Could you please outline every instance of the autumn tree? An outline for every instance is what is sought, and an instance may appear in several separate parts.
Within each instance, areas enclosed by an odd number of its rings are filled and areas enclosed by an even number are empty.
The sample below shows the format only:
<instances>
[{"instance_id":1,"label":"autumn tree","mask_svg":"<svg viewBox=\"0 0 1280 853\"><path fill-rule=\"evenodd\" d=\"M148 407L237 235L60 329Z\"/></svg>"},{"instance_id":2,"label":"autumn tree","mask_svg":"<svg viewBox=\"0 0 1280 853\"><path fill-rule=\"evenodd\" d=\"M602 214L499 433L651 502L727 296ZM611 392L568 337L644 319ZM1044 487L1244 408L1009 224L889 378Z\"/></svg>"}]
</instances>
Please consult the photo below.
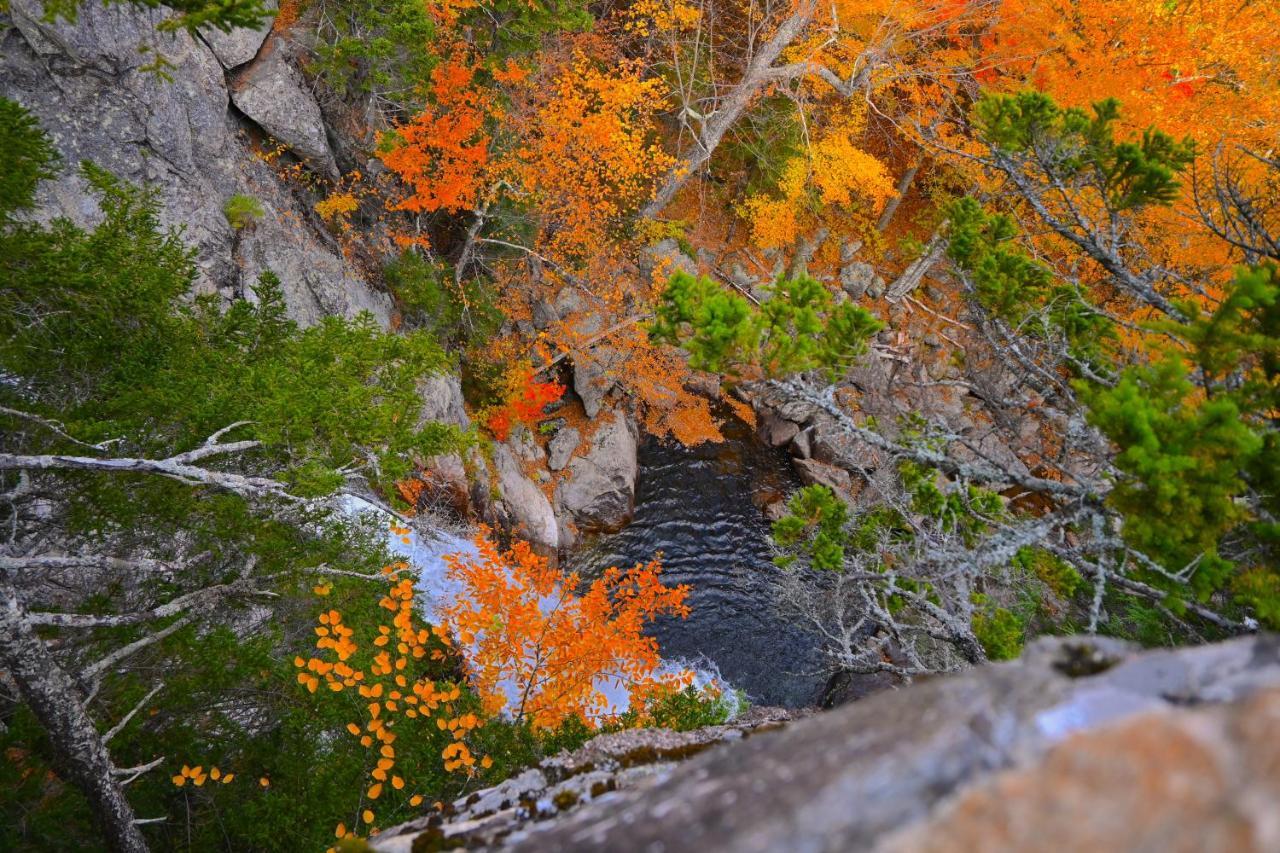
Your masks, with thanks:
<instances>
[{"instance_id":1,"label":"autumn tree","mask_svg":"<svg viewBox=\"0 0 1280 853\"><path fill-rule=\"evenodd\" d=\"M687 686L692 674L663 672L656 640L643 634L644 627L659 615L687 616L687 586L665 587L659 580L660 565L657 560L625 570L611 567L586 586L576 573L562 574L521 540L501 552L483 529L474 542L478 553L447 556L450 577L461 583L462 593L445 612L444 621L466 657L469 677L489 714L506 713L539 729L554 728L573 716L593 728L629 710L642 721L655 702Z\"/></svg>"},{"instance_id":2,"label":"autumn tree","mask_svg":"<svg viewBox=\"0 0 1280 853\"><path fill-rule=\"evenodd\" d=\"M311 693L328 693L336 703L340 694L351 694L344 704L352 714L343 731L368 752L363 798L350 823L339 822L333 834L340 839L376 833L378 816L395 808L416 807L424 801L424 785L434 768L421 766L424 760L443 767L446 773L470 774L493 766L493 759L486 755L477 759L468 747L467 736L481 725L481 718L464 708L466 700L462 686L448 677L457 667L450 636L442 626L427 626L415 608L415 573L402 561L382 567L389 589L377 604L386 618L379 624L351 624L339 609L327 606L317 615L315 650L309 657L295 656L298 684ZM393 523L392 534L403 535L411 531ZM314 590L324 598L330 594L327 583Z\"/></svg>"}]
</instances>

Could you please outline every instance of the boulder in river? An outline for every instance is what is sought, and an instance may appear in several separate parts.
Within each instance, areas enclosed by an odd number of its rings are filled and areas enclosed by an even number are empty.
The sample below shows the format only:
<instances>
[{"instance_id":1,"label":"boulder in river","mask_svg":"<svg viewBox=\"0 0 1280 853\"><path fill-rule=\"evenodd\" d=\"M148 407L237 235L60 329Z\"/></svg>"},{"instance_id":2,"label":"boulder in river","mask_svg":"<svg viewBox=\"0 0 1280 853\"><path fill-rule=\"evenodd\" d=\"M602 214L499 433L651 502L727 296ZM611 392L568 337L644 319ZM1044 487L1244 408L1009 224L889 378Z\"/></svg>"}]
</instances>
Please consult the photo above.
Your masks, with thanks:
<instances>
[{"instance_id":1,"label":"boulder in river","mask_svg":"<svg viewBox=\"0 0 1280 853\"><path fill-rule=\"evenodd\" d=\"M568 479L560 485L558 495L560 504L582 530L615 530L629 522L634 508L635 488L638 471L636 426L622 411L616 411L597 430L591 441L591 447L585 455L572 458L567 467Z\"/></svg>"},{"instance_id":2,"label":"boulder in river","mask_svg":"<svg viewBox=\"0 0 1280 853\"><path fill-rule=\"evenodd\" d=\"M581 442L581 434L576 428L566 427L559 430L548 444L548 468L553 471L559 471L566 467Z\"/></svg>"}]
</instances>

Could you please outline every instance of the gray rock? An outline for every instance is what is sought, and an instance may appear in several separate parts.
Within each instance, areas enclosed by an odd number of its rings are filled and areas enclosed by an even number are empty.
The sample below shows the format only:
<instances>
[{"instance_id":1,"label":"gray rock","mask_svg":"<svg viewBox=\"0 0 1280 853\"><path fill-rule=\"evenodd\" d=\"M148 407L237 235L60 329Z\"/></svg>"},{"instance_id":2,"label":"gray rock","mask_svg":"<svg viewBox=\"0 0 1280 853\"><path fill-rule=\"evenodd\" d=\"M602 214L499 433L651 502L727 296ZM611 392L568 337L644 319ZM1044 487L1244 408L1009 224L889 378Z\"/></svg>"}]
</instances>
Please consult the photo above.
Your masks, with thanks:
<instances>
[{"instance_id":1,"label":"gray rock","mask_svg":"<svg viewBox=\"0 0 1280 853\"><path fill-rule=\"evenodd\" d=\"M616 384L615 370L624 360L622 354L609 346L597 346L589 351L576 354L573 369L573 388L582 401L587 417L593 419L599 414L605 398Z\"/></svg>"},{"instance_id":2,"label":"gray rock","mask_svg":"<svg viewBox=\"0 0 1280 853\"><path fill-rule=\"evenodd\" d=\"M287 51L277 45L275 49L264 51L255 62L235 75L231 87L231 98L237 107L275 139L287 145L319 172L333 178L338 177L338 170L328 141L320 108L301 75L289 61Z\"/></svg>"},{"instance_id":3,"label":"gray rock","mask_svg":"<svg viewBox=\"0 0 1280 853\"><path fill-rule=\"evenodd\" d=\"M443 849L480 847L517 831L532 818L545 819L595 800L607 802L616 792L649 788L669 779L678 761L722 743L732 742L796 718L794 713L775 708L754 708L727 724L681 733L659 729L628 730L598 736L573 752L556 755L506 781L453 802L447 824L435 829L433 816L422 818L389 829L369 840L372 847L382 853L411 853L414 843L424 831L447 844Z\"/></svg>"},{"instance_id":4,"label":"gray rock","mask_svg":"<svg viewBox=\"0 0 1280 853\"><path fill-rule=\"evenodd\" d=\"M820 485L828 487L838 494L851 494L853 485L853 481L849 472L841 468L811 459L795 458L792 463L801 481L806 485Z\"/></svg>"},{"instance_id":5,"label":"gray rock","mask_svg":"<svg viewBox=\"0 0 1280 853\"><path fill-rule=\"evenodd\" d=\"M421 381L418 389L422 404L419 414L420 423L432 421L447 423L466 429L471 423L465 409L460 380L456 375L442 373Z\"/></svg>"},{"instance_id":6,"label":"gray rock","mask_svg":"<svg viewBox=\"0 0 1280 853\"><path fill-rule=\"evenodd\" d=\"M875 298L882 294L886 285L885 279L879 276L871 265L860 261L852 261L843 265L840 271L840 279L843 289L851 298L858 300L867 297Z\"/></svg>"},{"instance_id":7,"label":"gray rock","mask_svg":"<svg viewBox=\"0 0 1280 853\"><path fill-rule=\"evenodd\" d=\"M792 440L789 446L790 452L795 456L801 459L807 459L811 457L813 453L813 437L816 429L813 425L800 431Z\"/></svg>"},{"instance_id":8,"label":"gray rock","mask_svg":"<svg viewBox=\"0 0 1280 853\"><path fill-rule=\"evenodd\" d=\"M682 251L678 242L673 238L667 238L644 250L639 261L639 269L643 277L658 276L665 278L678 271L682 271L695 276L698 271L697 261Z\"/></svg>"},{"instance_id":9,"label":"gray rock","mask_svg":"<svg viewBox=\"0 0 1280 853\"><path fill-rule=\"evenodd\" d=\"M548 468L553 471L562 470L568 463L581 441L581 433L575 428L563 428L557 432L548 445Z\"/></svg>"},{"instance_id":10,"label":"gray rock","mask_svg":"<svg viewBox=\"0 0 1280 853\"><path fill-rule=\"evenodd\" d=\"M545 460L546 454L536 441L528 428L521 424L514 429L508 443L518 458L528 462L540 463Z\"/></svg>"},{"instance_id":11,"label":"gray rock","mask_svg":"<svg viewBox=\"0 0 1280 853\"><path fill-rule=\"evenodd\" d=\"M513 534L528 541L541 553L550 554L558 550L559 540L557 520L549 500L540 488L526 476L516 455L503 443L494 446L493 458L500 495L501 511L505 522Z\"/></svg>"},{"instance_id":12,"label":"gray rock","mask_svg":"<svg viewBox=\"0 0 1280 853\"><path fill-rule=\"evenodd\" d=\"M1280 723L1280 690L1272 689L1251 700L1195 709L1162 707L1113 725L1083 733L1053 748L1039 763L1005 772L964 791L929 819L883 839L876 849L888 853L957 853L974 850L1043 853L1062 850L1261 851L1280 850L1280 825L1275 808L1280 799L1280 741L1274 736Z\"/></svg>"},{"instance_id":13,"label":"gray rock","mask_svg":"<svg viewBox=\"0 0 1280 853\"><path fill-rule=\"evenodd\" d=\"M721 377L716 374L691 370L683 383L685 390L713 400L719 398L722 392Z\"/></svg>"},{"instance_id":14,"label":"gray rock","mask_svg":"<svg viewBox=\"0 0 1280 853\"><path fill-rule=\"evenodd\" d=\"M568 478L558 489L558 502L579 527L585 530L615 530L629 522L634 509L635 486L638 470L636 428L628 417L619 411L596 431L586 455L573 458L567 466Z\"/></svg>"},{"instance_id":15,"label":"gray rock","mask_svg":"<svg viewBox=\"0 0 1280 853\"><path fill-rule=\"evenodd\" d=\"M477 815L446 817L440 834L471 849L587 851L606 850L728 851L969 850L1273 850L1280 839L1273 803L1280 794L1280 741L1280 640L1262 635L1206 647L1140 654L1123 644L1080 637L1039 641L1021 660L922 681L786 725L778 731L744 732L673 767L681 749L665 747L664 734L633 754L657 761L647 783L623 775L627 763L604 737L592 742L602 754L569 756L538 768L548 786L563 785L577 773L612 772L616 791L603 784L586 802L563 798L563 809L512 815L496 833L471 833ZM425 819L386 831L374 841L375 849L399 850L429 822ZM1067 719L1079 725L1064 727L1050 721Z\"/></svg>"},{"instance_id":16,"label":"gray rock","mask_svg":"<svg viewBox=\"0 0 1280 853\"><path fill-rule=\"evenodd\" d=\"M310 212L251 151L238 118L231 113L223 68L207 45L184 32L164 33L155 30L171 13L123 4L84 4L75 24L44 22L42 9L31 0L15 0L9 9L13 26L0 29L0 93L28 107L51 137L66 164L57 178L42 185L36 216L44 222L60 215L83 227L94 227L101 218L98 202L74 166L87 158L133 184L146 184L157 192L162 226L183 228L183 239L196 249L197 292L250 297L259 272L269 268L280 274L289 316L307 325L329 314L350 316L367 309L384 325L390 321L390 299L369 287L328 236L309 227ZM265 211L257 223L237 233L230 227L222 210L224 203L238 192L256 197ZM138 49L150 45L169 60L172 83L142 69L154 56Z\"/></svg>"},{"instance_id":17,"label":"gray rock","mask_svg":"<svg viewBox=\"0 0 1280 853\"><path fill-rule=\"evenodd\" d=\"M567 285L558 292L552 307L556 319L562 320L573 314L580 313L586 309L587 303L581 290L573 285Z\"/></svg>"},{"instance_id":18,"label":"gray rock","mask_svg":"<svg viewBox=\"0 0 1280 853\"><path fill-rule=\"evenodd\" d=\"M780 416L771 408L759 409L757 415L757 434L761 440L772 447L780 447L789 443L800 431L800 426L796 423Z\"/></svg>"},{"instance_id":19,"label":"gray rock","mask_svg":"<svg viewBox=\"0 0 1280 853\"><path fill-rule=\"evenodd\" d=\"M274 21L274 16L268 16L258 28L237 27L225 32L217 27L207 26L199 29L199 38L209 47L224 69L230 70L245 64L254 59L270 32ZM264 8L273 11L278 7L274 0L263 3Z\"/></svg>"}]
</instances>

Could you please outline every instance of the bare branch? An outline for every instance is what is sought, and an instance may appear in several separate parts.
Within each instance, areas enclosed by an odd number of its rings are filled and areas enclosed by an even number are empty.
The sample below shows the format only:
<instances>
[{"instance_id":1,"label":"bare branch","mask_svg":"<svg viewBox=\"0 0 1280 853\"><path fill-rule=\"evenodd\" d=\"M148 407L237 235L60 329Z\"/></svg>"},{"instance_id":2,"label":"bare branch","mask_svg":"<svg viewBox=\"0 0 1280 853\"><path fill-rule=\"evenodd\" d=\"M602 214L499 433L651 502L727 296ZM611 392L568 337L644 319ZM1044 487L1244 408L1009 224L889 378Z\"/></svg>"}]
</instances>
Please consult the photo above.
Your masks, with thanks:
<instances>
[{"instance_id":1,"label":"bare branch","mask_svg":"<svg viewBox=\"0 0 1280 853\"><path fill-rule=\"evenodd\" d=\"M102 739L104 744L109 742L124 729L137 714L163 687L163 683L157 683L147 694L143 696L127 714L114 726L105 733Z\"/></svg>"}]
</instances>

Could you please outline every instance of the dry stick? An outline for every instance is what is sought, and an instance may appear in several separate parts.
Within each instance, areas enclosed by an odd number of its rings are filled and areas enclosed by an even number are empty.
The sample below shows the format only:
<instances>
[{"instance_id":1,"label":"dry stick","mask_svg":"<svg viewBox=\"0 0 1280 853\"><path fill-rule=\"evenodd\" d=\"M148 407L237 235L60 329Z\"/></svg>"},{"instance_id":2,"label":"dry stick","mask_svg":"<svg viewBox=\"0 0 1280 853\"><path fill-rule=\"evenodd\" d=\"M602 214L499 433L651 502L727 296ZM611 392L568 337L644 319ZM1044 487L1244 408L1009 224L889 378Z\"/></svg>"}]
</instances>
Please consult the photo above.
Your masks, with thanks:
<instances>
[{"instance_id":1,"label":"dry stick","mask_svg":"<svg viewBox=\"0 0 1280 853\"><path fill-rule=\"evenodd\" d=\"M920 167L918 164L910 167L901 177L896 188L896 195L888 201L885 208L876 224L876 230L882 233L887 229L900 205L908 192Z\"/></svg>"},{"instance_id":2,"label":"dry stick","mask_svg":"<svg viewBox=\"0 0 1280 853\"><path fill-rule=\"evenodd\" d=\"M102 738L104 745L112 739L122 731L137 714L164 686L162 683L157 683L147 694L143 696L127 714L114 726L105 733Z\"/></svg>"},{"instance_id":3,"label":"dry stick","mask_svg":"<svg viewBox=\"0 0 1280 853\"><path fill-rule=\"evenodd\" d=\"M135 559L117 558L104 555L80 555L76 556L47 556L13 557L0 556L0 571L23 571L30 570L53 571L80 568L101 568L119 571L141 570L151 572L173 568L170 564L157 560L142 558Z\"/></svg>"},{"instance_id":4,"label":"dry stick","mask_svg":"<svg viewBox=\"0 0 1280 853\"><path fill-rule=\"evenodd\" d=\"M755 297L751 292L736 282L729 276L722 271L718 266L712 269L716 276L739 292L746 298L758 307L761 305L760 300Z\"/></svg>"},{"instance_id":5,"label":"dry stick","mask_svg":"<svg viewBox=\"0 0 1280 853\"><path fill-rule=\"evenodd\" d=\"M0 414L8 415L30 421L43 427L53 432L57 435L79 446L99 452L105 451L110 443L116 441L115 439L94 444L77 439L65 432L65 426L60 422L42 417L31 413L0 406Z\"/></svg>"},{"instance_id":6,"label":"dry stick","mask_svg":"<svg viewBox=\"0 0 1280 853\"><path fill-rule=\"evenodd\" d=\"M617 332L630 326L651 318L652 314L644 314L629 318L607 329L579 345L576 349L581 350L586 349ZM574 351L574 349L567 349L552 359L545 365L535 371L534 375L538 375L552 367L564 359Z\"/></svg>"},{"instance_id":7,"label":"dry stick","mask_svg":"<svg viewBox=\"0 0 1280 853\"><path fill-rule=\"evenodd\" d=\"M911 296L907 294L904 299L924 311L950 324L968 331L973 331L972 326L953 319L933 309Z\"/></svg>"},{"instance_id":8,"label":"dry stick","mask_svg":"<svg viewBox=\"0 0 1280 853\"><path fill-rule=\"evenodd\" d=\"M85 668L80 675L81 681L93 679L133 654L170 636L194 621L194 616L188 614L160 630L139 639L116 650L100 660Z\"/></svg>"},{"instance_id":9,"label":"dry stick","mask_svg":"<svg viewBox=\"0 0 1280 853\"><path fill-rule=\"evenodd\" d=\"M701 133L696 136L696 148L689 156L681 158L671 168L651 201L641 209L639 219L654 219L671 201L685 182L707 162L724 137L755 97L767 84L778 82L780 70L772 65L800 35L809 24L816 10L816 0L801 0L793 13L782 22L772 38L764 44L748 65L740 81L731 88L716 110L708 116ZM809 67L801 62L794 73L798 75Z\"/></svg>"},{"instance_id":10,"label":"dry stick","mask_svg":"<svg viewBox=\"0 0 1280 853\"><path fill-rule=\"evenodd\" d=\"M192 485L207 485L242 495L271 495L288 498L285 484L269 478L248 476L191 465L192 461L215 454L234 453L258 447L259 441L241 441L193 451L164 459L132 458L98 458L61 455L27 455L0 453L0 470L80 470L119 473L148 473L164 476Z\"/></svg>"}]
</instances>

